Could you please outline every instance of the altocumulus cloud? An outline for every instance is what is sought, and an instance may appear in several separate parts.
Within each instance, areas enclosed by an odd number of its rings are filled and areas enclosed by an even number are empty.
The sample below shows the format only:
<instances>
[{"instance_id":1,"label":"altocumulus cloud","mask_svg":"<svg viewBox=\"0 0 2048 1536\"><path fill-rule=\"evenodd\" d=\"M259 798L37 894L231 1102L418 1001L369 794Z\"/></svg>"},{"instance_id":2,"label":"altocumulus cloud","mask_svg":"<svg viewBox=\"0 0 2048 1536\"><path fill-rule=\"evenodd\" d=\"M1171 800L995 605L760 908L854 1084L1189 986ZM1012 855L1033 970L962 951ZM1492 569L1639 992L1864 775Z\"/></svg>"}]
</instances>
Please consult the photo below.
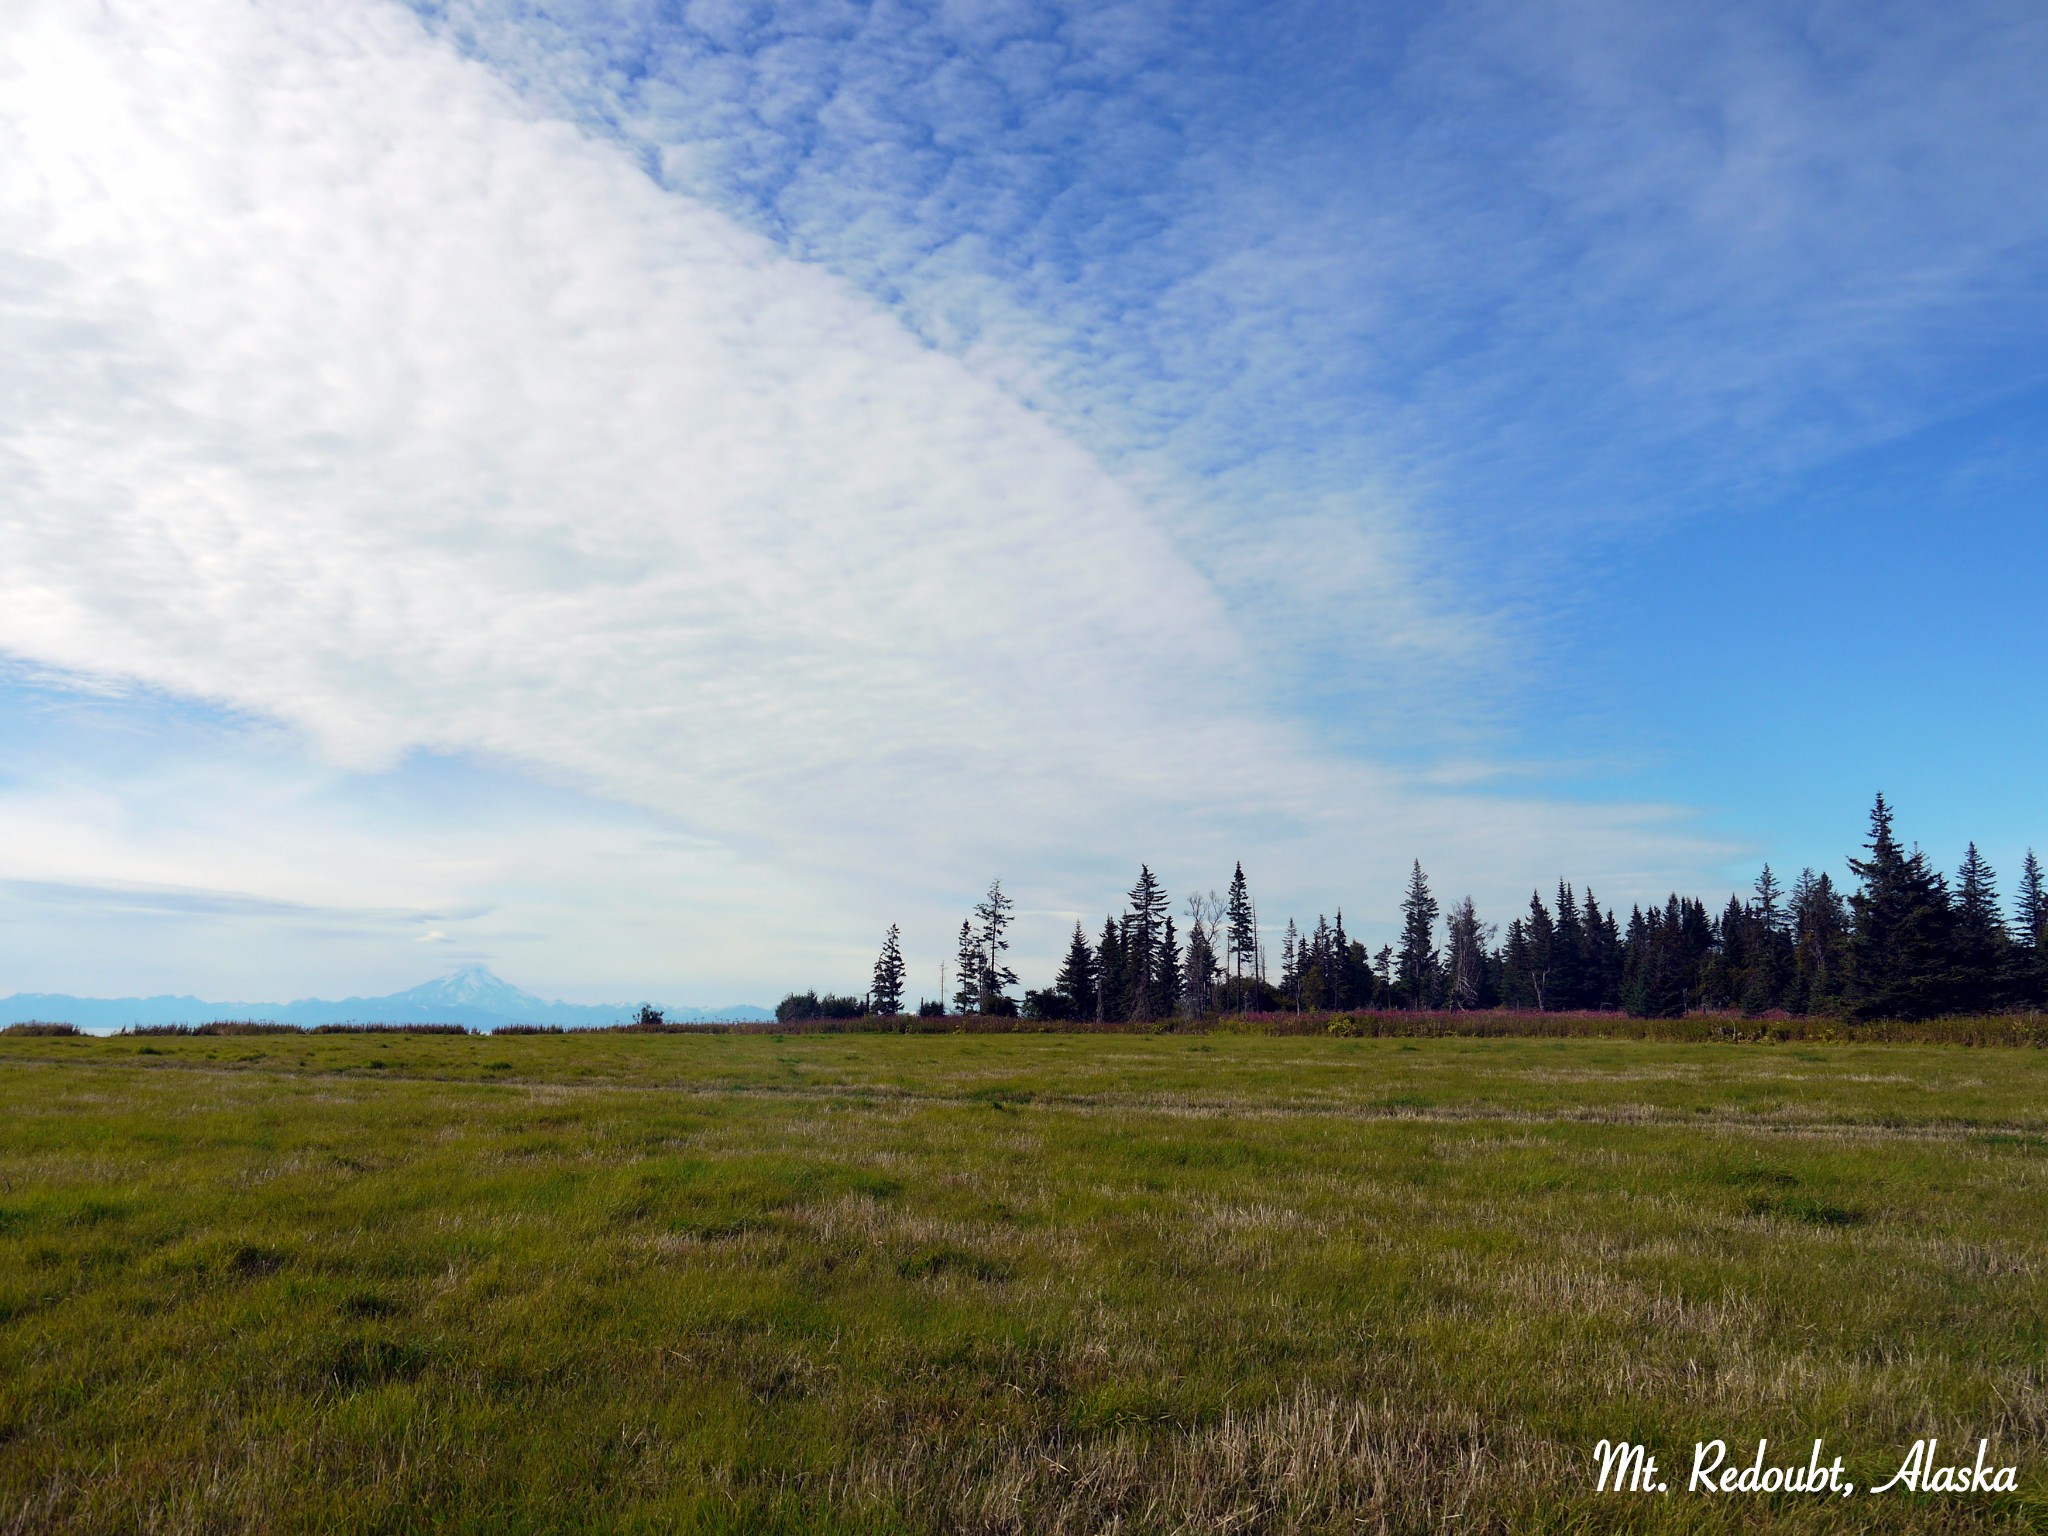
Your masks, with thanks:
<instances>
[{"instance_id":1,"label":"altocumulus cloud","mask_svg":"<svg viewBox=\"0 0 2048 1536\"><path fill-rule=\"evenodd\" d=\"M1502 852L1665 867L1697 855L1634 811L1570 813L1426 794L1368 766L1317 757L1257 705L1258 679L1217 596L1100 463L962 360L934 351L853 288L646 176L627 153L535 111L395 5L179 0L112 7L18 4L0 22L0 356L0 650L78 678L143 686L296 726L324 762L375 775L420 752L481 755L644 810L671 831L675 858L749 887L749 904L829 908L852 889L936 913L997 865L1051 894L1147 853L1192 865L1256 835L1285 878L1435 849L1455 876ZM776 982L715 919L697 929L727 976ZM864 948L878 909L866 903L816 932Z\"/></svg>"}]
</instances>

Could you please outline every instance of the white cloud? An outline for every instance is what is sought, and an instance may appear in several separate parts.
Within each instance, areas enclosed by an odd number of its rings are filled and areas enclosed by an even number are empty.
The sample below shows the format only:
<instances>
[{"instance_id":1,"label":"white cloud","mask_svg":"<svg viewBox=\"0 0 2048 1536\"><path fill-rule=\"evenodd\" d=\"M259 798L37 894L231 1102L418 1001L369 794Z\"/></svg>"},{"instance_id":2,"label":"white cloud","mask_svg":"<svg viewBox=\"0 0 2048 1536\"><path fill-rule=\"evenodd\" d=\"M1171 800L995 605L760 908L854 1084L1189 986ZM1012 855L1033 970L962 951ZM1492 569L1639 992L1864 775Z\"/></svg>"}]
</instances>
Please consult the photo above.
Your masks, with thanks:
<instances>
[{"instance_id":1,"label":"white cloud","mask_svg":"<svg viewBox=\"0 0 2048 1536\"><path fill-rule=\"evenodd\" d=\"M932 351L851 287L645 178L623 151L541 117L391 4L189 0L88 7L48 0L9 9L0 39L0 651L84 678L136 683L298 728L327 768L201 764L176 836L126 825L133 798L174 792L140 766L90 792L45 782L6 800L9 823L42 829L26 856L37 878L154 881L425 915L512 885L554 885L522 910L565 926L537 936L556 986L579 962L562 933L617 932L598 962L635 983L666 968L766 987L791 978L761 928L779 910L799 956L867 947L882 903L936 914L994 867L1051 897L1151 853L1214 871L1251 836L1300 884L1321 864L1353 890L1435 848L1456 875L1516 854L1574 855L1604 870L1646 848L1660 870L1695 855L1644 815L1423 797L1382 771L1315 758L1265 712L1224 605L1118 481L1072 441L960 361ZM583 821L478 826L410 854L397 827L345 837L279 784L387 772L421 751L508 765L656 819L598 851L574 842ZM654 894L693 915L688 940L651 959L650 921L615 922ZM391 948L426 922L466 943L438 914L391 920Z\"/></svg>"}]
</instances>

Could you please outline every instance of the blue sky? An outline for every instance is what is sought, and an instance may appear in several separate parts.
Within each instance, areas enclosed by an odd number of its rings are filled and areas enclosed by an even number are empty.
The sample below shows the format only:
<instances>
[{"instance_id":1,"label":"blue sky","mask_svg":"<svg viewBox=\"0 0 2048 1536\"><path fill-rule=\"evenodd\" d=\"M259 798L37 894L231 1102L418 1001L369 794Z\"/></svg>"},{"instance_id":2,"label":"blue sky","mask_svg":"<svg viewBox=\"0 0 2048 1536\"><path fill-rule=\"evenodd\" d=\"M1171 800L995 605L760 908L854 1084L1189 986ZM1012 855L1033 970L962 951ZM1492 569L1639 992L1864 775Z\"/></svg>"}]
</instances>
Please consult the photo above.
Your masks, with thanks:
<instances>
[{"instance_id":1,"label":"blue sky","mask_svg":"<svg viewBox=\"0 0 2048 1536\"><path fill-rule=\"evenodd\" d=\"M4 568L1 806L17 869L0 902L0 962L24 990L378 991L475 959L539 991L717 1003L801 983L852 986L890 919L932 960L987 872L1021 890L1033 964L1150 859L1175 891L1220 883L1240 856L1278 916L1334 907L1385 926L1410 857L1496 914L1562 874L1624 899L1745 884L1758 863L1840 865L1879 786L1944 865L1974 836L2004 872L2048 836L2039 788L2048 440L2048 18L2031 6L490 4L133 3L84 19L50 0L1 26L0 128L20 150L0 191Z\"/></svg>"}]
</instances>

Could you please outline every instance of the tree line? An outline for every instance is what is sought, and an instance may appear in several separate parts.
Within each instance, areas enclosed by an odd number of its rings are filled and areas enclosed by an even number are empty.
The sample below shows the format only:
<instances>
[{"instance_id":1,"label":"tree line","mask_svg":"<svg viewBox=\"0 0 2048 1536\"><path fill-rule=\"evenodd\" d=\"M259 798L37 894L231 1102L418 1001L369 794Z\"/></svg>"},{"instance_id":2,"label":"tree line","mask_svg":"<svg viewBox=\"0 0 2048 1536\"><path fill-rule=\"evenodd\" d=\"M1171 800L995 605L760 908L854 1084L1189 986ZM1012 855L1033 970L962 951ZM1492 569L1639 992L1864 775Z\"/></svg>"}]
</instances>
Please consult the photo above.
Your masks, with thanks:
<instances>
[{"instance_id":1,"label":"tree line","mask_svg":"<svg viewBox=\"0 0 2048 1536\"><path fill-rule=\"evenodd\" d=\"M1897 838L1892 808L1878 795L1861 855L1847 861L1854 887L1845 891L1826 873L1803 870L1788 888L1766 864L1747 897L1733 895L1717 914L1699 899L1672 894L1662 906L1603 909L1593 892L1561 881L1550 901L1541 890L1502 928L1482 920L1470 896L1442 909L1417 861L1402 898L1399 942L1373 950L1347 933L1342 910L1306 929L1287 919L1274 967L1241 862L1225 893L1189 896L1177 919L1166 890L1147 865L1096 935L1077 923L1051 985L1013 995L1019 979L1006 961L1014 903L994 880L957 933L949 996L919 1002L918 1012L1142 1023L1227 1012L1413 1010L1618 1011L1641 1017L1676 1017L1697 1009L1911 1019L2048 1005L2048 904L2040 862L2029 849L2008 915L1990 866L1971 843L1953 879ZM909 984L898 927L891 925L865 997L791 993L776 1011L780 1020L903 1013Z\"/></svg>"}]
</instances>

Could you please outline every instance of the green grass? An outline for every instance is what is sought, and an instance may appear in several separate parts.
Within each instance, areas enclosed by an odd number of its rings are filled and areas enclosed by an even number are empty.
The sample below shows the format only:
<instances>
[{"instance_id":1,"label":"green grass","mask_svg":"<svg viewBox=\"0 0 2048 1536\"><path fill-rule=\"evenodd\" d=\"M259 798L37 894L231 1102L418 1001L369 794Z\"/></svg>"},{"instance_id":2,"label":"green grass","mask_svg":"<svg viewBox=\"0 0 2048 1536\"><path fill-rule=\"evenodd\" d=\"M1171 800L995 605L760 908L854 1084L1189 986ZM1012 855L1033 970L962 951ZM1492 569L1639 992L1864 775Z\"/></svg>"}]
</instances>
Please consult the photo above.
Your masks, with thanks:
<instances>
[{"instance_id":1,"label":"green grass","mask_svg":"<svg viewBox=\"0 0 2048 1536\"><path fill-rule=\"evenodd\" d=\"M1977 1530L2047 1525L2048 1054L1963 1047L1548 1040L1267 1038L1226 1036L286 1036L0 1040L0 1531L1115 1530ZM1680 1482L1695 1438L1801 1448L1821 1434L1866 1488L1924 1434L2021 1464L2020 1494L1835 1500L1594 1494L1586 1461L1600 1437L1647 1439Z\"/></svg>"}]
</instances>

